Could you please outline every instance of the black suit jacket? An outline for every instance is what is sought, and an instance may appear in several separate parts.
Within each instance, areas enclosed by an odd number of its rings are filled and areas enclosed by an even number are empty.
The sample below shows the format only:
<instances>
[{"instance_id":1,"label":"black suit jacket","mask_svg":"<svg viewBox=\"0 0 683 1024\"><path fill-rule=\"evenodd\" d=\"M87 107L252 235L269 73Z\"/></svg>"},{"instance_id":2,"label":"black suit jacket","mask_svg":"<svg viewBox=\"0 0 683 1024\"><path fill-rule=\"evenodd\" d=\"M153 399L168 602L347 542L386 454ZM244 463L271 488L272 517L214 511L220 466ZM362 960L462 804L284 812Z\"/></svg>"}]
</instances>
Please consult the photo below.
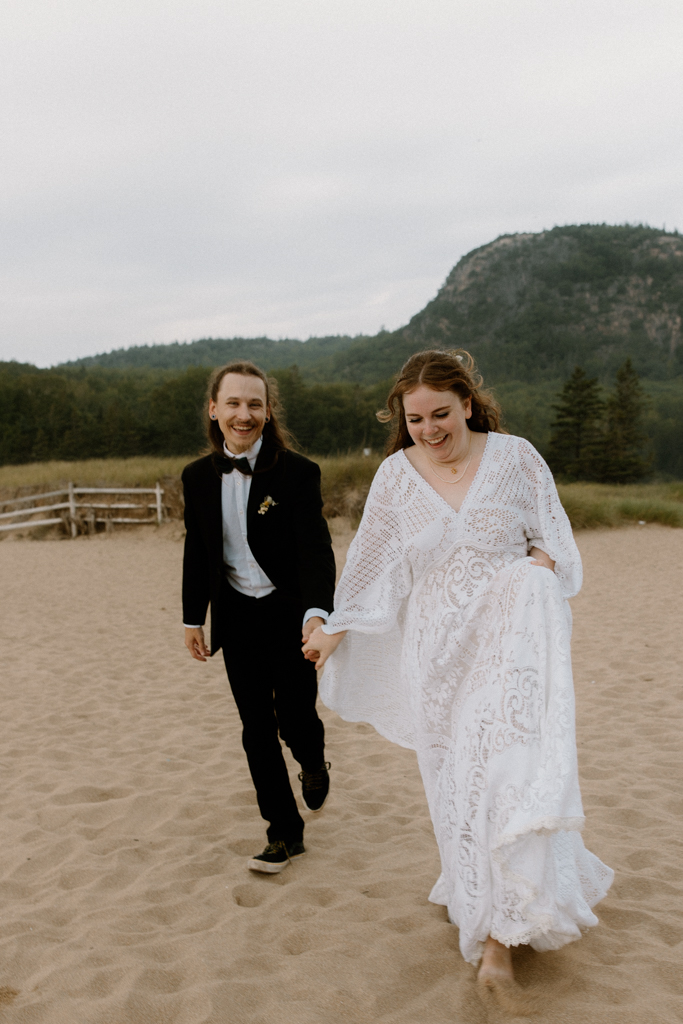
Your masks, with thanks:
<instances>
[{"instance_id":1,"label":"black suit jacket","mask_svg":"<svg viewBox=\"0 0 683 1024\"><path fill-rule=\"evenodd\" d=\"M311 606L332 612L335 578L335 564L328 527L321 510L320 469L315 463L291 450L276 450L265 438L254 468L247 509L247 539L254 558L279 592L298 605L302 616ZM183 622L204 624L207 608L211 604L211 652L216 654L223 642L221 625L224 619L222 598L224 575L221 496L222 478L210 454L186 466L183 472L186 535L183 570ZM268 495L276 503L259 515L259 507Z\"/></svg>"}]
</instances>

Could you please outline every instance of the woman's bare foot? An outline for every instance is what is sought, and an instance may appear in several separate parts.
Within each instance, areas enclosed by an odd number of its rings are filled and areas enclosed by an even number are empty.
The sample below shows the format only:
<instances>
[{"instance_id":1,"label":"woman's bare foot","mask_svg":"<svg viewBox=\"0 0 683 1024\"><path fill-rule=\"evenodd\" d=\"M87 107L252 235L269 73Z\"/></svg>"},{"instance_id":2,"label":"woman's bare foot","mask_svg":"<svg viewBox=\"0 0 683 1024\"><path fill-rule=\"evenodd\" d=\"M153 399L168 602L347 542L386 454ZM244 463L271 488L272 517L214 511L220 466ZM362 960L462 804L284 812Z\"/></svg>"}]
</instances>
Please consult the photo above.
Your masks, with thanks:
<instances>
[{"instance_id":1,"label":"woman's bare foot","mask_svg":"<svg viewBox=\"0 0 683 1024\"><path fill-rule=\"evenodd\" d=\"M490 936L486 940L480 968L478 974L478 983L488 988L495 988L498 983L514 983L514 975L512 965L510 949Z\"/></svg>"},{"instance_id":2,"label":"woman's bare foot","mask_svg":"<svg viewBox=\"0 0 683 1024\"><path fill-rule=\"evenodd\" d=\"M483 999L487 1002L492 998L504 1010L512 1016L528 1016L542 1012L544 1003L541 993L522 988L515 981L511 957L511 950L489 936L486 941L482 959L477 978L477 982Z\"/></svg>"}]
</instances>

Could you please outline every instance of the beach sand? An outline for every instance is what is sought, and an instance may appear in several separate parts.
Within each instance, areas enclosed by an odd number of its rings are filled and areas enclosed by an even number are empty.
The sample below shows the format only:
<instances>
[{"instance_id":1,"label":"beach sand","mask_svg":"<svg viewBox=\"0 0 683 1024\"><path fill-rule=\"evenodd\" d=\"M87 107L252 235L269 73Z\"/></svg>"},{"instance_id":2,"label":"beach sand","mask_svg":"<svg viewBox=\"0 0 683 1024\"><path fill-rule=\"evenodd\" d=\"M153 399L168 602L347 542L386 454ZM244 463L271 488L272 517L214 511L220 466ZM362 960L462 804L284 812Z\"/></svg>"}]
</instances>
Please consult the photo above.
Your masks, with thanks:
<instances>
[{"instance_id":1,"label":"beach sand","mask_svg":"<svg viewBox=\"0 0 683 1024\"><path fill-rule=\"evenodd\" d=\"M179 602L181 528L173 525L99 538L43 542L8 538L0 544L1 741L0 1024L496 1024L511 1017L478 997L474 969L460 958L456 930L426 897L439 872L438 856L414 755L383 740L368 725L344 723L323 708L332 772L332 796L319 816L306 811L308 855L275 877L249 874L245 859L262 848L264 837L221 659L204 665L191 661L182 644ZM683 531L648 526L578 534L587 582L573 605L579 753L587 820L585 844L616 870L615 886L597 910L601 923L580 941L551 954L515 953L518 978L534 999L538 1020L555 1024L637 1024L682 1021L683 776L681 646L683 627ZM336 528L339 551L351 536Z\"/></svg>"}]
</instances>

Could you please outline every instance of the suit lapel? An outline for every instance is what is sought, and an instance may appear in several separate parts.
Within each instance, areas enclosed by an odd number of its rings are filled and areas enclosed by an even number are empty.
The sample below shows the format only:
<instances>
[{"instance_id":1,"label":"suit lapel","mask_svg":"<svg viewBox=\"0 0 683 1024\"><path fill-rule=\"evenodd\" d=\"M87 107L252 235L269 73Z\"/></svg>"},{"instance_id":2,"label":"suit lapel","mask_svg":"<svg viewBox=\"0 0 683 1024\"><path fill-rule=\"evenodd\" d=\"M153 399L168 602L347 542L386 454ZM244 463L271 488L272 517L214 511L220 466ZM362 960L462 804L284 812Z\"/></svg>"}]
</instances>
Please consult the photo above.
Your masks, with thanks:
<instances>
[{"instance_id":1,"label":"suit lapel","mask_svg":"<svg viewBox=\"0 0 683 1024\"><path fill-rule=\"evenodd\" d=\"M280 454L265 440L258 455L252 478L247 508L247 524L248 528L253 525L260 506L263 500L268 494L278 460Z\"/></svg>"}]
</instances>

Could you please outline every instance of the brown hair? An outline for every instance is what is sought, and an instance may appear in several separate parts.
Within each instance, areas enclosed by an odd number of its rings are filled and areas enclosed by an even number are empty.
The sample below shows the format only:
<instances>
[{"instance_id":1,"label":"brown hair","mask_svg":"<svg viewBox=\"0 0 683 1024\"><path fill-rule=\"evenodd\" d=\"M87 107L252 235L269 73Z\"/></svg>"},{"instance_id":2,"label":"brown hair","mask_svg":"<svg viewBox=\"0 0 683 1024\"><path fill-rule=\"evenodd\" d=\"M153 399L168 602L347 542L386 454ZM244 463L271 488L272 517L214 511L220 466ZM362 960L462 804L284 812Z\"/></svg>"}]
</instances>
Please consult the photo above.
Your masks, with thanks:
<instances>
[{"instance_id":1,"label":"brown hair","mask_svg":"<svg viewBox=\"0 0 683 1024\"><path fill-rule=\"evenodd\" d=\"M377 413L377 418L384 423L395 421L387 443L387 455L393 454L414 444L408 431L402 397L422 385L437 391L453 391L462 401L471 398L472 416L466 421L470 430L483 433L493 432L506 433L501 424L501 408L491 393L483 388L483 377L476 371L473 357L464 350L441 351L437 350L427 350L412 355L403 366L394 385L387 398L386 408Z\"/></svg>"},{"instance_id":2,"label":"brown hair","mask_svg":"<svg viewBox=\"0 0 683 1024\"><path fill-rule=\"evenodd\" d=\"M277 383L274 379L270 378L257 366L249 360L239 360L215 369L208 382L204 414L206 431L210 447L208 451L223 454L224 437L217 421L210 418L208 410L209 400L216 401L222 380L229 373L258 377L264 384L266 395L266 405L270 405L270 419L263 425L263 439L278 451L285 450L291 447L291 437L283 424L279 422L277 417L280 410Z\"/></svg>"}]
</instances>

